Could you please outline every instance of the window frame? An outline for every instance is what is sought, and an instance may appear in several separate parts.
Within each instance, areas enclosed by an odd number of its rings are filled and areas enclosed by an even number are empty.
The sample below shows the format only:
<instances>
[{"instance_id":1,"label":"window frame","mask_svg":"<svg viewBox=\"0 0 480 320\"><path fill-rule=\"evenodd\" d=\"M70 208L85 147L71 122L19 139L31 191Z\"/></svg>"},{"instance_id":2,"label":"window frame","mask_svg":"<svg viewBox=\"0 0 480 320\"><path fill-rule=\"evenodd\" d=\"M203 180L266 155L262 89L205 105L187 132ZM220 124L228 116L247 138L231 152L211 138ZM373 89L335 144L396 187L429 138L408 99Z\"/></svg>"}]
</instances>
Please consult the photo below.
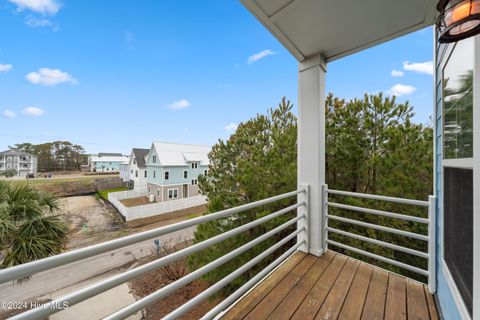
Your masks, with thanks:
<instances>
[{"instance_id":1,"label":"window frame","mask_svg":"<svg viewBox=\"0 0 480 320\"><path fill-rule=\"evenodd\" d=\"M165 181L169 181L170 179L170 172L169 170L165 170L164 173L164 179Z\"/></svg>"},{"instance_id":2,"label":"window frame","mask_svg":"<svg viewBox=\"0 0 480 320\"><path fill-rule=\"evenodd\" d=\"M184 179L188 179L188 170L184 170L183 175Z\"/></svg>"}]
</instances>

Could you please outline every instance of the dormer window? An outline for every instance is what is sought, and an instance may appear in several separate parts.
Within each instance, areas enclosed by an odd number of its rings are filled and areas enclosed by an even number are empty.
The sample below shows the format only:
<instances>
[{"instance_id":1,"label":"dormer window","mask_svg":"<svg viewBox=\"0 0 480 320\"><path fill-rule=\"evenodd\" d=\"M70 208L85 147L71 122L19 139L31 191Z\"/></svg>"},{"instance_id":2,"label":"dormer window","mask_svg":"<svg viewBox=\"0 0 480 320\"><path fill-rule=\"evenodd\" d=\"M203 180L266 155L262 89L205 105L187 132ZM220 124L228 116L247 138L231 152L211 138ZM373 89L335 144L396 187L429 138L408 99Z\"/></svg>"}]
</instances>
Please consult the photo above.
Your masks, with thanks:
<instances>
[{"instance_id":1,"label":"dormer window","mask_svg":"<svg viewBox=\"0 0 480 320\"><path fill-rule=\"evenodd\" d=\"M152 158L152 162L155 163L156 163L156 155L153 155Z\"/></svg>"}]
</instances>

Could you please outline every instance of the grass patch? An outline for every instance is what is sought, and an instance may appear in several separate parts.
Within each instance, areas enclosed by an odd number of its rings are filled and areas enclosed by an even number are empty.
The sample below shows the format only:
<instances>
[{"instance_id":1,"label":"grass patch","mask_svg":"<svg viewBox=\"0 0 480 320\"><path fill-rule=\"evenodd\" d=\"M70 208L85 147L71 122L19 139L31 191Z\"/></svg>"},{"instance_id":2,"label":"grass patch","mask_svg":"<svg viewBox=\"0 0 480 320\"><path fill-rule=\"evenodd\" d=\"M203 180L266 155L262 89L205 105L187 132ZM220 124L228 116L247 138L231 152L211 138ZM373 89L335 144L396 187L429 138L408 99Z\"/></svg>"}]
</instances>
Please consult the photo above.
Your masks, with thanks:
<instances>
[{"instance_id":1,"label":"grass patch","mask_svg":"<svg viewBox=\"0 0 480 320\"><path fill-rule=\"evenodd\" d=\"M108 194L112 192L114 192L125 191L129 189L126 187L121 187L123 188L105 189L107 190L98 191L97 195L103 199L108 201Z\"/></svg>"}]
</instances>

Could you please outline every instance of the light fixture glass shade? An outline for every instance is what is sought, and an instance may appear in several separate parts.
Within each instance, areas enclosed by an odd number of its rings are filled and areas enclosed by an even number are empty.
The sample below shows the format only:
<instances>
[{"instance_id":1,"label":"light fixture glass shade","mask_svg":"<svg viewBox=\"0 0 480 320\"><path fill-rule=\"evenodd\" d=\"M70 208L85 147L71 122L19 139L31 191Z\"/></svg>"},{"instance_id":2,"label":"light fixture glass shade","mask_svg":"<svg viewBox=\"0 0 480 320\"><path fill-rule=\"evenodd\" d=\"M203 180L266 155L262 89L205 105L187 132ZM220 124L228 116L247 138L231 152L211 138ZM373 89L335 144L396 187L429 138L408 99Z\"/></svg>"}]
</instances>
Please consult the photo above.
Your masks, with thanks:
<instances>
[{"instance_id":1,"label":"light fixture glass shade","mask_svg":"<svg viewBox=\"0 0 480 320\"><path fill-rule=\"evenodd\" d=\"M437 26L440 32L440 36L439 41L442 43L455 42L475 35L480 33L480 0L440 0L437 9L439 10L440 14L437 20Z\"/></svg>"}]
</instances>

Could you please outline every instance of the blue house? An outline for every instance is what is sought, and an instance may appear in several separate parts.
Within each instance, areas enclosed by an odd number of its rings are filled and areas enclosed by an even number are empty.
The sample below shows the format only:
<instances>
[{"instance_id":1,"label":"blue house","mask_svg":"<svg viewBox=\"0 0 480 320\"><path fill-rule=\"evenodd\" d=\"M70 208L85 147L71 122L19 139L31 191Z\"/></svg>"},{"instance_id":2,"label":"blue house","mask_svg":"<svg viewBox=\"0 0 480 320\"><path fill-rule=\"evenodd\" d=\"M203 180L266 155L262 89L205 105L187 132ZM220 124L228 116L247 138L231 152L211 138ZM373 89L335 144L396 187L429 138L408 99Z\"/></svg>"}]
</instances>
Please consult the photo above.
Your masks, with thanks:
<instances>
[{"instance_id":1,"label":"blue house","mask_svg":"<svg viewBox=\"0 0 480 320\"><path fill-rule=\"evenodd\" d=\"M209 160L208 155L211 149L209 146L169 143L163 142L154 142L152 145L148 154L146 163L147 169L147 189L149 195L155 196L155 200L159 202L195 196L199 194L198 183L198 179L199 175L205 175L208 171Z\"/></svg>"}]
</instances>

